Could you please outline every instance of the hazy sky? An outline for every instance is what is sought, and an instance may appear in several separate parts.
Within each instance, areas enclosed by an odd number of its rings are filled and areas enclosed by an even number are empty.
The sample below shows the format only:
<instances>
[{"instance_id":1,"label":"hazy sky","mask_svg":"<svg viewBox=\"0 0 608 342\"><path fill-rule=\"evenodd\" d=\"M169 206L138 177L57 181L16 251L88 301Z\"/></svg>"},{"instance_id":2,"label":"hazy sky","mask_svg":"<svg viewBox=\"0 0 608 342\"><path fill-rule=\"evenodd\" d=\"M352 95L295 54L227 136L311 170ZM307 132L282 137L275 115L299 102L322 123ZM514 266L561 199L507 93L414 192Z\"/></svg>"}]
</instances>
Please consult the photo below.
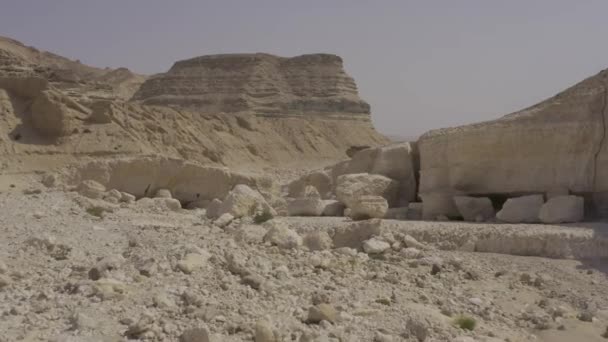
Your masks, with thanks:
<instances>
[{"instance_id":1,"label":"hazy sky","mask_svg":"<svg viewBox=\"0 0 608 342\"><path fill-rule=\"evenodd\" d=\"M347 70L356 80L362 97L371 104L374 125L383 133L414 137L430 129L492 119L533 104L595 73L608 66L608 0L572 0L425 0L348 1L230 0L213 1L195 0L0 0L0 33L41 49L50 51L97 66L126 67L141 73L165 72L176 60L207 54L238 52L267 52L284 56L321 52L334 53L343 56Z\"/></svg>"}]
</instances>

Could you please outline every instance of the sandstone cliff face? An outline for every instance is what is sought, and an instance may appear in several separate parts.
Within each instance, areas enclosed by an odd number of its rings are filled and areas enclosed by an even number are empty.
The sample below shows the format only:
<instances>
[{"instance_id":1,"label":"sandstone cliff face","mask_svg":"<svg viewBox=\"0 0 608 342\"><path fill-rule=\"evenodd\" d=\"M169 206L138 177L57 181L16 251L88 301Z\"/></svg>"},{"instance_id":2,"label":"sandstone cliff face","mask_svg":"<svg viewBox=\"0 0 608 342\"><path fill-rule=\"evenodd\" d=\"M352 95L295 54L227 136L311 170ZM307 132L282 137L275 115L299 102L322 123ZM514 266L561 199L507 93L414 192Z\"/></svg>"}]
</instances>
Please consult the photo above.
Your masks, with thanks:
<instances>
[{"instance_id":1,"label":"sandstone cliff face","mask_svg":"<svg viewBox=\"0 0 608 342\"><path fill-rule=\"evenodd\" d=\"M493 194L542 193L561 189L576 193L598 193L608 191L608 178L606 172L608 164L608 151L606 145L606 114L608 72L604 71L537 105L494 121L459 127L431 131L422 136L419 141L421 164L420 194L444 193Z\"/></svg>"},{"instance_id":2,"label":"sandstone cliff face","mask_svg":"<svg viewBox=\"0 0 608 342\"><path fill-rule=\"evenodd\" d=\"M320 54L306 55L290 58L284 58L266 54L235 54L204 56L177 62L167 73L158 75L148 79L134 96L133 100L141 101L146 104L171 105L216 113L251 112L258 115L288 115L359 116L365 119L369 118L370 108L368 104L359 98L354 80L344 72L342 59L336 55Z\"/></svg>"}]
</instances>

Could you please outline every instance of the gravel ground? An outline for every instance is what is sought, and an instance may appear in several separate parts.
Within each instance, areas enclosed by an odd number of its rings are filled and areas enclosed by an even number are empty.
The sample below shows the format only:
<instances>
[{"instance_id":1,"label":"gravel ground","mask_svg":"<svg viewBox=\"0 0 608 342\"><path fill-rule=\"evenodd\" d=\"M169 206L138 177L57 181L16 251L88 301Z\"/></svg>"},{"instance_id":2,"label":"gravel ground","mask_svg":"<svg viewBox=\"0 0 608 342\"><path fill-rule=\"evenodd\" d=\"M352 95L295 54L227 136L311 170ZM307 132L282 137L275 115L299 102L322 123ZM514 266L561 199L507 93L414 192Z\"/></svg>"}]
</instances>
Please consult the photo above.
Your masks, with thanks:
<instances>
[{"instance_id":1,"label":"gravel ground","mask_svg":"<svg viewBox=\"0 0 608 342\"><path fill-rule=\"evenodd\" d=\"M527 255L544 255L551 251L580 247L601 254L603 225L562 227L510 225L480 225L451 222L371 221L354 224L346 218L277 218L258 226L245 219L233 221L222 228L205 218L203 210L170 210L155 201L117 205L83 198L75 193L43 190L25 194L17 186L0 194L0 341L116 341L131 340L164 341L386 341L603 341L608 323L608 280L605 259L551 259L542 257L472 252L484 246L504 246L527 241ZM336 232L354 235L351 227L382 225L382 234L352 246L337 248ZM536 241L550 241L555 234L574 242L552 249ZM501 252L523 253L504 247Z\"/></svg>"}]
</instances>

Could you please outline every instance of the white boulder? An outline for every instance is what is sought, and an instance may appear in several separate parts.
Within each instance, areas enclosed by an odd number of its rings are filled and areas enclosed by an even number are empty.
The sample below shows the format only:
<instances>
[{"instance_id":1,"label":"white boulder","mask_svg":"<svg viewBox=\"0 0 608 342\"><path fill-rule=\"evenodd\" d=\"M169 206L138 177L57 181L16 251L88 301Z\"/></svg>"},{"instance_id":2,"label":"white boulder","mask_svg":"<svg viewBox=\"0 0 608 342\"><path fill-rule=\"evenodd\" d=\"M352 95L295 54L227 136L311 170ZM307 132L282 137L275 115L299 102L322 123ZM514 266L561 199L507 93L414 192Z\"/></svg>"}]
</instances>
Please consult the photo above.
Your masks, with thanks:
<instances>
[{"instance_id":1,"label":"white boulder","mask_svg":"<svg viewBox=\"0 0 608 342\"><path fill-rule=\"evenodd\" d=\"M388 210L389 205L386 199L380 196L365 195L359 197L356 201L352 202L350 207L351 211L351 218L356 220L374 218L384 218Z\"/></svg>"},{"instance_id":2,"label":"white boulder","mask_svg":"<svg viewBox=\"0 0 608 342\"><path fill-rule=\"evenodd\" d=\"M79 185L77 189L78 193L83 196L88 198L95 199L100 199L103 197L106 190L105 186L96 181L92 180L83 180Z\"/></svg>"},{"instance_id":3,"label":"white boulder","mask_svg":"<svg viewBox=\"0 0 608 342\"><path fill-rule=\"evenodd\" d=\"M247 216L252 216L259 212L269 212L274 216L276 213L260 193L243 184L240 184L235 186L233 190L228 194L218 209L218 217L225 213L230 213L236 218Z\"/></svg>"},{"instance_id":4,"label":"white boulder","mask_svg":"<svg viewBox=\"0 0 608 342\"><path fill-rule=\"evenodd\" d=\"M339 201L343 203L348 207L352 207L353 204L357 202L360 197L367 195L380 196L386 199L390 203L395 203L398 190L398 182L384 176L378 175L372 175L365 173L361 173L359 174L348 174L339 176L337 180L336 195Z\"/></svg>"},{"instance_id":5,"label":"white boulder","mask_svg":"<svg viewBox=\"0 0 608 342\"><path fill-rule=\"evenodd\" d=\"M302 238L293 230L289 228L288 224L280 220L273 219L263 225L270 228L264 237L264 241L272 244L284 249L292 249L302 245Z\"/></svg>"},{"instance_id":6,"label":"white boulder","mask_svg":"<svg viewBox=\"0 0 608 342\"><path fill-rule=\"evenodd\" d=\"M390 244L384 241L380 240L376 238L374 238L364 241L362 246L365 253L370 254L379 254L383 253L391 248Z\"/></svg>"},{"instance_id":7,"label":"white boulder","mask_svg":"<svg viewBox=\"0 0 608 342\"><path fill-rule=\"evenodd\" d=\"M501 210L495 216L501 221L512 223L532 223L539 222L539 214L544 202L543 195L530 195L526 196L518 197L508 199L504 204Z\"/></svg>"},{"instance_id":8,"label":"white boulder","mask_svg":"<svg viewBox=\"0 0 608 342\"><path fill-rule=\"evenodd\" d=\"M583 197L568 195L566 196L558 196L550 198L546 203L542 205L539 216L540 220L544 223L554 224L559 223L569 223L582 221L584 217L584 201Z\"/></svg>"}]
</instances>

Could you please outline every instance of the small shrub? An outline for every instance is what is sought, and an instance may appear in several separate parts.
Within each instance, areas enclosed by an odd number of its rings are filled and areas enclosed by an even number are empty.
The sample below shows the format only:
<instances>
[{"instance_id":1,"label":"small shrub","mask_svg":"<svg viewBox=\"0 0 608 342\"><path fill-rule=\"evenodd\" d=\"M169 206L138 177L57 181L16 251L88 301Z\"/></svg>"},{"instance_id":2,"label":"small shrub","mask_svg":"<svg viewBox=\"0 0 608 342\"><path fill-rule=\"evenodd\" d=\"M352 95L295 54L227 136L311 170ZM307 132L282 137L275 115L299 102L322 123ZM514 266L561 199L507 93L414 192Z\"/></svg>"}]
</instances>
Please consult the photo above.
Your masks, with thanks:
<instances>
[{"instance_id":1,"label":"small shrub","mask_svg":"<svg viewBox=\"0 0 608 342\"><path fill-rule=\"evenodd\" d=\"M472 331L476 326L476 321L474 318L467 316L463 315L455 318L454 323L457 326L462 329Z\"/></svg>"},{"instance_id":2,"label":"small shrub","mask_svg":"<svg viewBox=\"0 0 608 342\"><path fill-rule=\"evenodd\" d=\"M272 214L268 211L262 211L254 214L253 219L253 220L256 224L260 224L265 222L273 218Z\"/></svg>"},{"instance_id":3,"label":"small shrub","mask_svg":"<svg viewBox=\"0 0 608 342\"><path fill-rule=\"evenodd\" d=\"M96 217L103 218L104 214L106 211L106 209L102 207L98 206L93 206L88 208L87 207L86 212L89 214Z\"/></svg>"}]
</instances>

